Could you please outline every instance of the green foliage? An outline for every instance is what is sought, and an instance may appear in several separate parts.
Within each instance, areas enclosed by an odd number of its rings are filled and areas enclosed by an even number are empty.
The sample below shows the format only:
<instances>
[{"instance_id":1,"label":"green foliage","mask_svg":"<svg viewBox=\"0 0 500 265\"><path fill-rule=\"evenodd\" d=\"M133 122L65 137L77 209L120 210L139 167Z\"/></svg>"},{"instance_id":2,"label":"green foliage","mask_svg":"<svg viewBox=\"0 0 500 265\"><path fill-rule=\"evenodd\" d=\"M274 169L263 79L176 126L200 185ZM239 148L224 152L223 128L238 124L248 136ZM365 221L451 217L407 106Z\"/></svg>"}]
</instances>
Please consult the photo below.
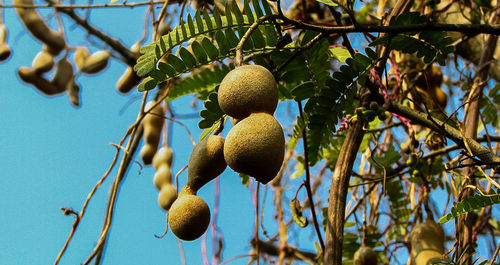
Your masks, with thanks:
<instances>
[{"instance_id":1,"label":"green foliage","mask_svg":"<svg viewBox=\"0 0 500 265\"><path fill-rule=\"evenodd\" d=\"M253 4L254 13L248 3L245 4L244 15L240 11L235 1L226 5L225 15L220 15L220 11L215 8L212 17L205 11L203 15L199 12L195 13L194 18L189 15L187 19L187 23L181 20L179 25L168 34L163 36L157 41L146 46L141 49L143 55L138 59L134 69L139 76L149 76L137 87L140 91L152 89L157 84L179 76L203 65L222 60L235 54L234 49L251 24L256 21L257 17L266 14L273 14L266 1L262 1L263 11L258 3ZM267 23L262 23L252 34L244 47L244 53L260 51L274 47L276 40L275 28ZM180 46L178 56L171 54L172 49L192 40L187 48ZM161 62L160 58L165 58L167 63ZM201 40L193 40L200 37Z\"/></svg>"},{"instance_id":2,"label":"green foliage","mask_svg":"<svg viewBox=\"0 0 500 265\"><path fill-rule=\"evenodd\" d=\"M475 210L479 210L485 207L493 205L500 203L500 193L496 192L492 189L488 194L482 195L476 194L464 200L457 203L456 206L452 207L451 212L440 218L439 221L441 223L445 223L461 215Z\"/></svg>"},{"instance_id":3,"label":"green foliage","mask_svg":"<svg viewBox=\"0 0 500 265\"><path fill-rule=\"evenodd\" d=\"M415 32L407 32L394 35L385 35L377 39L370 44L370 46L383 45L392 50L397 50L402 52L411 54L416 53L416 57L423 58L424 62L428 64L437 61L440 65L445 65L445 59L448 54L454 51L453 40L442 31L424 31L419 33ZM416 25L418 24L426 24L426 17L416 12L409 12L391 19L390 26Z\"/></svg>"},{"instance_id":4,"label":"green foliage","mask_svg":"<svg viewBox=\"0 0 500 265\"><path fill-rule=\"evenodd\" d=\"M185 95L198 93L203 92L209 92L214 91L215 88L222 80L229 71L235 67L232 65L228 66L223 64L217 65L213 64L211 67L203 68L199 72L194 72L190 75L185 78L180 80L174 85L170 89L166 101L171 101L177 98Z\"/></svg>"},{"instance_id":5,"label":"green foliage","mask_svg":"<svg viewBox=\"0 0 500 265\"><path fill-rule=\"evenodd\" d=\"M200 112L200 116L203 118L198 124L199 128L204 129L212 127L212 126L224 116L224 112L221 109L219 105L217 97L217 93L213 92L208 97L204 104L205 108Z\"/></svg>"},{"instance_id":6,"label":"green foliage","mask_svg":"<svg viewBox=\"0 0 500 265\"><path fill-rule=\"evenodd\" d=\"M404 236L406 235L406 229L407 223L412 214L409 205L408 192L404 188L401 181L398 179L394 179L386 182L386 191L390 204L391 211L394 215L392 217L394 223L389 230L386 239L389 240L395 239L398 240L404 240Z\"/></svg>"}]
</instances>

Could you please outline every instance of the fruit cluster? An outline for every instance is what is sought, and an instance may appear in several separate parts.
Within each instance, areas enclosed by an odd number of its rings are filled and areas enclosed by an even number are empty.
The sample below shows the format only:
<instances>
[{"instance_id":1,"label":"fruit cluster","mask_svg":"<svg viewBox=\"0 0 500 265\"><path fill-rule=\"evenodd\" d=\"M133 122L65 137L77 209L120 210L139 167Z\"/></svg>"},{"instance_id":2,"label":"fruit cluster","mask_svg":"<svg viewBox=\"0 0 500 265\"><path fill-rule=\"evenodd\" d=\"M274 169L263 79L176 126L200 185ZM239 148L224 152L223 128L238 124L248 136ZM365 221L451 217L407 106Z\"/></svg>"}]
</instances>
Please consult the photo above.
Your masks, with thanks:
<instances>
[{"instance_id":1,"label":"fruit cluster","mask_svg":"<svg viewBox=\"0 0 500 265\"><path fill-rule=\"evenodd\" d=\"M173 233L179 238L183 240L193 240L203 235L208 227L210 220L210 209L204 200L196 196L198 190L223 172L227 166L223 156L224 142L224 138L216 135L209 135L199 142L195 147L190 155L188 167L188 180L184 188L180 191L179 196L173 203L168 214L168 222Z\"/></svg>"},{"instance_id":2,"label":"fruit cluster","mask_svg":"<svg viewBox=\"0 0 500 265\"><path fill-rule=\"evenodd\" d=\"M228 165L237 172L246 174L265 184L274 178L280 169L284 159L284 135L281 126L273 115L278 103L278 93L276 81L273 76L266 68L257 65L239 66L228 74L221 83L218 94L218 99L221 109L230 116L236 119L241 119L229 132L225 141L223 137L216 135L210 135L201 140L194 148L190 156L188 166L188 179L186 184L181 190L177 198L171 203L171 197L165 200L165 204L172 203L170 207L164 207L168 212L167 220L171 230L180 240L194 240L203 235L208 227L210 220L210 210L206 202L196 195L199 189L222 173ZM155 184L158 189L165 181L155 175ZM163 199L158 198L162 208ZM157 176L161 172L157 167Z\"/></svg>"},{"instance_id":3,"label":"fruit cluster","mask_svg":"<svg viewBox=\"0 0 500 265\"><path fill-rule=\"evenodd\" d=\"M218 95L219 104L224 113L236 119L241 119L228 133L224 147L224 158L230 168L239 173L246 174L253 177L258 181L265 184L272 180L280 170L284 157L284 146L285 142L282 128L273 115L278 103L278 93L277 84L271 72L259 65L246 65L238 67L227 74L220 84Z\"/></svg>"},{"instance_id":4,"label":"fruit cluster","mask_svg":"<svg viewBox=\"0 0 500 265\"><path fill-rule=\"evenodd\" d=\"M167 146L164 146L158 150L154 156L152 162L156 172L153 179L153 182L156 188L159 190L158 201L159 206L167 212L177 197L177 191L172 184L172 175L171 168L173 160L173 152L171 148Z\"/></svg>"},{"instance_id":5,"label":"fruit cluster","mask_svg":"<svg viewBox=\"0 0 500 265\"><path fill-rule=\"evenodd\" d=\"M145 165L150 165L157 150L159 143L162 129L164 122L164 118L165 112L161 104L157 104L152 110L151 108L155 105L155 101L151 101L146 104L145 109L146 112L149 111L143 119L142 124L144 131L143 136L145 143L140 151L140 155Z\"/></svg>"}]
</instances>

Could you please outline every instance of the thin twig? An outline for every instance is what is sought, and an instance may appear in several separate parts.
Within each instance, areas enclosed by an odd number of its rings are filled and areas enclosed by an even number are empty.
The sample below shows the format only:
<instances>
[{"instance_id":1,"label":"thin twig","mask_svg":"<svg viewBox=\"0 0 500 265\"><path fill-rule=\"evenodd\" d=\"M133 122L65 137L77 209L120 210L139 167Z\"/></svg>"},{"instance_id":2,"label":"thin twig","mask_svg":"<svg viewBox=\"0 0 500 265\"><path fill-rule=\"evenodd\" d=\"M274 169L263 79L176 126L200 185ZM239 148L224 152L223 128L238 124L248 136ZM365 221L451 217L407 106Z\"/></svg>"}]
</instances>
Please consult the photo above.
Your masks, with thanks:
<instances>
[{"instance_id":1,"label":"thin twig","mask_svg":"<svg viewBox=\"0 0 500 265\"><path fill-rule=\"evenodd\" d=\"M310 206L313 221L317 236L318 236L319 242L323 252L323 254L325 250L325 246L319 226L315 209L315 206L313 198L311 188L310 175L308 159L307 136L305 127L302 131L302 135L304 152L304 158L305 174L306 178L304 183L306 188L308 199ZM305 122L304 114L303 116L302 106L300 101L297 101L298 105L300 117Z\"/></svg>"},{"instance_id":2,"label":"thin twig","mask_svg":"<svg viewBox=\"0 0 500 265\"><path fill-rule=\"evenodd\" d=\"M244 44L245 44L250 37L251 33L256 29L257 29L259 25L266 21L271 19L275 19L279 17L279 15L266 15L261 17L254 22L245 33L235 48L236 54L235 58L235 62L237 67L242 65L243 60L242 56L243 58L242 52Z\"/></svg>"},{"instance_id":3,"label":"thin twig","mask_svg":"<svg viewBox=\"0 0 500 265\"><path fill-rule=\"evenodd\" d=\"M83 9L106 8L132 8L142 6L151 5L151 1L145 1L143 2L132 3L120 4L99 4L77 5L53 4L40 5L22 4L0 4L0 8L30 8L34 9L49 8L60 8L79 9ZM152 2L156 5L164 4L164 1L160 1Z\"/></svg>"}]
</instances>

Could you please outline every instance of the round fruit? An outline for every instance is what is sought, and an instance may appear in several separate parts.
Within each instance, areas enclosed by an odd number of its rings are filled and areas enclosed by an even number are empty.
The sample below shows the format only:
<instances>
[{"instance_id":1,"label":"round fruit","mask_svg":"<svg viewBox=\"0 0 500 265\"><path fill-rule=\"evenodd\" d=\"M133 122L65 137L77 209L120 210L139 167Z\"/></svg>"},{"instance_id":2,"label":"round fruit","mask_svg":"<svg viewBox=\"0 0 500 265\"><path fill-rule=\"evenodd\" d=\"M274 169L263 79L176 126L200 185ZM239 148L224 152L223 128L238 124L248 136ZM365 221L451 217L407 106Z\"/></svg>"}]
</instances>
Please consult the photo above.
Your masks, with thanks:
<instances>
[{"instance_id":1,"label":"round fruit","mask_svg":"<svg viewBox=\"0 0 500 265\"><path fill-rule=\"evenodd\" d=\"M158 170L162 165L166 165L171 166L173 161L173 152L171 148L167 146L162 146L156 153L153 159L153 167Z\"/></svg>"},{"instance_id":2,"label":"round fruit","mask_svg":"<svg viewBox=\"0 0 500 265\"><path fill-rule=\"evenodd\" d=\"M152 145L148 144L144 144L140 151L140 155L145 165L149 165L151 164L156 151L156 147Z\"/></svg>"},{"instance_id":3,"label":"round fruit","mask_svg":"<svg viewBox=\"0 0 500 265\"><path fill-rule=\"evenodd\" d=\"M272 74L264 67L257 65L245 65L236 68L228 73L221 82L218 92L218 101L221 108L227 115L235 118L242 119L250 115L250 113L264 112L273 114L277 106L278 100L278 93L277 84Z\"/></svg>"},{"instance_id":4,"label":"round fruit","mask_svg":"<svg viewBox=\"0 0 500 265\"><path fill-rule=\"evenodd\" d=\"M265 184L274 178L279 171L283 162L285 142L283 131L279 123L272 115L265 113L255 113L242 120L233 127L228 134L224 146L224 157L229 167L237 172L246 174L253 177L258 181Z\"/></svg>"},{"instance_id":5,"label":"round fruit","mask_svg":"<svg viewBox=\"0 0 500 265\"><path fill-rule=\"evenodd\" d=\"M444 231L442 227L438 224L433 221L427 221L429 222L421 223L417 224L413 229L410 234L411 246L411 255L414 265L426 265L430 259L435 258L442 258L444 251Z\"/></svg>"},{"instance_id":6,"label":"round fruit","mask_svg":"<svg viewBox=\"0 0 500 265\"><path fill-rule=\"evenodd\" d=\"M355 252L354 257L354 265L377 265L377 255L375 251L372 248L364 246L362 246Z\"/></svg>"},{"instance_id":7,"label":"round fruit","mask_svg":"<svg viewBox=\"0 0 500 265\"><path fill-rule=\"evenodd\" d=\"M197 144L190 155L188 166L188 180L187 185L191 187L193 190L197 190L222 173L225 169L227 165L224 156L224 138L216 135L209 135Z\"/></svg>"},{"instance_id":8,"label":"round fruit","mask_svg":"<svg viewBox=\"0 0 500 265\"><path fill-rule=\"evenodd\" d=\"M168 222L172 231L180 240L191 241L196 239L203 235L208 227L210 220L210 209L204 200L194 195L186 194L182 194L172 204L168 214Z\"/></svg>"},{"instance_id":9,"label":"round fruit","mask_svg":"<svg viewBox=\"0 0 500 265\"><path fill-rule=\"evenodd\" d=\"M170 167L166 165L162 165L164 166L158 167L156 172L154 176L153 182L155 186L158 190L161 190L164 185L171 184L172 182L172 175ZM153 158L153 162L154 164L154 160Z\"/></svg>"},{"instance_id":10,"label":"round fruit","mask_svg":"<svg viewBox=\"0 0 500 265\"><path fill-rule=\"evenodd\" d=\"M160 207L167 211L169 210L171 206L177 198L177 192L173 185L169 184L167 184L162 187L159 193L158 198L158 203Z\"/></svg>"}]
</instances>

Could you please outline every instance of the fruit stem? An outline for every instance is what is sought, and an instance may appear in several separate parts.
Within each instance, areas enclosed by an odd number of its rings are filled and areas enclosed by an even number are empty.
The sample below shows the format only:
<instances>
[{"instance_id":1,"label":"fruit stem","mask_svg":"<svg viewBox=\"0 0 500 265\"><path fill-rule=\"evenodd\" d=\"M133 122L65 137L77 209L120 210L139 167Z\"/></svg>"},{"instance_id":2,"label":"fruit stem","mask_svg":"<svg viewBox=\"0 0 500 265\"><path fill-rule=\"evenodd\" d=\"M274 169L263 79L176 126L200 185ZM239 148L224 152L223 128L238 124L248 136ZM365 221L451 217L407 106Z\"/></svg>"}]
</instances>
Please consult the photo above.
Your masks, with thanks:
<instances>
[{"instance_id":1,"label":"fruit stem","mask_svg":"<svg viewBox=\"0 0 500 265\"><path fill-rule=\"evenodd\" d=\"M307 137L306 130L305 127L302 131L303 144L304 152L304 160L305 172L306 178L304 182L306 189L312 216L313 221L314 225L319 241L323 254L325 250L325 246L320 230L314 205L314 201L313 199L310 181L310 174L308 156L307 141ZM305 122L303 113L301 101L297 101L298 105L299 112L301 119Z\"/></svg>"}]
</instances>

